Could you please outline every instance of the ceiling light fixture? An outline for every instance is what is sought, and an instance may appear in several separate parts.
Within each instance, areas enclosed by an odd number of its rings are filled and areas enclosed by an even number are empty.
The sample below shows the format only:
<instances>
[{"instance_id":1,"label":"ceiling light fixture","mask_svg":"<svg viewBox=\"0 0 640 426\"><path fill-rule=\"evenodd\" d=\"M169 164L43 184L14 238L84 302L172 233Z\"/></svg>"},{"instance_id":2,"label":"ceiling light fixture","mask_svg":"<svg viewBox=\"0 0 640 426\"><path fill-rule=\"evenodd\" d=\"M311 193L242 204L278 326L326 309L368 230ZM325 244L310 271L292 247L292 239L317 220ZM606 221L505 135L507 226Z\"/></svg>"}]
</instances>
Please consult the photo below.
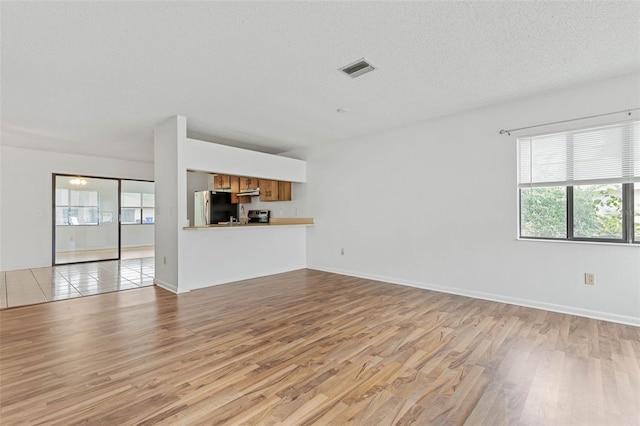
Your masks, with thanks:
<instances>
[{"instance_id":1,"label":"ceiling light fixture","mask_svg":"<svg viewBox=\"0 0 640 426\"><path fill-rule=\"evenodd\" d=\"M72 185L79 185L84 186L88 183L87 182L85 179L75 178L73 179L72 179L68 182Z\"/></svg>"}]
</instances>

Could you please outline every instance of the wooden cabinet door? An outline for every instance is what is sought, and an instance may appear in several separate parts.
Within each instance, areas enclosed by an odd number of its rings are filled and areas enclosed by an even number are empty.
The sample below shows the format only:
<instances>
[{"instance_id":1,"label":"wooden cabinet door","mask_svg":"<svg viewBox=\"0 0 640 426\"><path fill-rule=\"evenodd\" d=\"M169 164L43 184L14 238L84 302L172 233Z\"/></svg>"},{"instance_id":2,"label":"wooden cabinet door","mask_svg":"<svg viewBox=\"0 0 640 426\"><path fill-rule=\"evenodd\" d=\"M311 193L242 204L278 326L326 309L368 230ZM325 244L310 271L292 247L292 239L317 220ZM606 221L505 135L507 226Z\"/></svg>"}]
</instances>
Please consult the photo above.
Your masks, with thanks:
<instances>
[{"instance_id":1,"label":"wooden cabinet door","mask_svg":"<svg viewBox=\"0 0 640 426\"><path fill-rule=\"evenodd\" d=\"M239 203L239 199L238 194L239 190L240 178L236 176L230 176L231 201L232 204L236 204Z\"/></svg>"},{"instance_id":2,"label":"wooden cabinet door","mask_svg":"<svg viewBox=\"0 0 640 426\"><path fill-rule=\"evenodd\" d=\"M255 178L241 177L239 179L239 190L243 191L244 190L254 189L259 187L259 184L258 179Z\"/></svg>"},{"instance_id":3,"label":"wooden cabinet door","mask_svg":"<svg viewBox=\"0 0 640 426\"><path fill-rule=\"evenodd\" d=\"M232 176L228 177L230 178L229 186L231 190L232 193L236 193L239 192L240 188L239 186L240 182L240 178L236 176Z\"/></svg>"},{"instance_id":4,"label":"wooden cabinet door","mask_svg":"<svg viewBox=\"0 0 640 426\"><path fill-rule=\"evenodd\" d=\"M214 189L221 190L227 189L231 189L231 176L218 174L218 175L214 176Z\"/></svg>"},{"instance_id":5,"label":"wooden cabinet door","mask_svg":"<svg viewBox=\"0 0 640 426\"><path fill-rule=\"evenodd\" d=\"M292 193L291 189L292 185L291 182L278 181L278 201L291 201L292 199Z\"/></svg>"},{"instance_id":6,"label":"wooden cabinet door","mask_svg":"<svg viewBox=\"0 0 640 426\"><path fill-rule=\"evenodd\" d=\"M259 182L260 190L260 201L278 201L278 182L271 180L265 180L261 179Z\"/></svg>"},{"instance_id":7,"label":"wooden cabinet door","mask_svg":"<svg viewBox=\"0 0 640 426\"><path fill-rule=\"evenodd\" d=\"M239 180L239 189L242 191L250 189L249 182L250 184L251 178L244 177L240 177Z\"/></svg>"},{"instance_id":8,"label":"wooden cabinet door","mask_svg":"<svg viewBox=\"0 0 640 426\"><path fill-rule=\"evenodd\" d=\"M292 197L291 192L291 182L280 181L266 180L261 179L259 183L260 187L260 201L291 201Z\"/></svg>"}]
</instances>

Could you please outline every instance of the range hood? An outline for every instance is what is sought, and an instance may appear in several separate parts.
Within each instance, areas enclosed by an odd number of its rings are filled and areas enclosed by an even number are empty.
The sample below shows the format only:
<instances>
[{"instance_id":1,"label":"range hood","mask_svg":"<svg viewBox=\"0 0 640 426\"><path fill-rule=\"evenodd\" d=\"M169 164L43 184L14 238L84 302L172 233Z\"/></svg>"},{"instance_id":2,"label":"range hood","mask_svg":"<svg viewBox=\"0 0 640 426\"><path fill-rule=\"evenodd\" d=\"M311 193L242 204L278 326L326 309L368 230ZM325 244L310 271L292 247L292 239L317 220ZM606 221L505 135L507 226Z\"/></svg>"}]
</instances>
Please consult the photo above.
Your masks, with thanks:
<instances>
[{"instance_id":1,"label":"range hood","mask_svg":"<svg viewBox=\"0 0 640 426\"><path fill-rule=\"evenodd\" d=\"M239 197L248 196L258 196L260 195L259 188L251 188L253 189L249 189L243 190L237 194Z\"/></svg>"}]
</instances>

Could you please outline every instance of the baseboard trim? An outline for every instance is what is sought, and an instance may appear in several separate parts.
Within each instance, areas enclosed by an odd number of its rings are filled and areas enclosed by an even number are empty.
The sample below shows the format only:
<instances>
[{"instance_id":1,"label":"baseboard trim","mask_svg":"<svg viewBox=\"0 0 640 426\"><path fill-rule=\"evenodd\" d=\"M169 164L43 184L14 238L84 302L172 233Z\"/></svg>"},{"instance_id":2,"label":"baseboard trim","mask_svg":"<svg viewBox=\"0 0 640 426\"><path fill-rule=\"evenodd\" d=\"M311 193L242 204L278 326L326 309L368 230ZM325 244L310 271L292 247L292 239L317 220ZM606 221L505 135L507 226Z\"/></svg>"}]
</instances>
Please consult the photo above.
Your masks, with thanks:
<instances>
[{"instance_id":1,"label":"baseboard trim","mask_svg":"<svg viewBox=\"0 0 640 426\"><path fill-rule=\"evenodd\" d=\"M154 278L154 284L162 288L175 294L179 294L177 287L171 284L165 282L156 278Z\"/></svg>"},{"instance_id":2,"label":"baseboard trim","mask_svg":"<svg viewBox=\"0 0 640 426\"><path fill-rule=\"evenodd\" d=\"M334 268L318 266L307 266L311 269L377 281L436 291L444 293L459 295L473 298L527 307L583 317L640 327L640 317L634 317L562 305L498 295L490 293L480 292L457 288L432 284L409 280L404 280L393 277L362 273Z\"/></svg>"}]
</instances>

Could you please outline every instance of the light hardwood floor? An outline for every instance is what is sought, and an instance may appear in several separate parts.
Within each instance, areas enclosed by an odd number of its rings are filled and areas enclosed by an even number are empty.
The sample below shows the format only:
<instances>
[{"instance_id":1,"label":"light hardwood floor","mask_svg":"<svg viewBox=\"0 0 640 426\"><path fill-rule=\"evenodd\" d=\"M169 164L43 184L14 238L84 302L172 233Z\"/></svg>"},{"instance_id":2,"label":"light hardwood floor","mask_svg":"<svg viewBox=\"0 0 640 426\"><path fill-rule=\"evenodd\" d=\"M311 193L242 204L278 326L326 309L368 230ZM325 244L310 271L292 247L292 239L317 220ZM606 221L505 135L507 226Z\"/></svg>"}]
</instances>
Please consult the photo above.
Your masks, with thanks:
<instances>
[{"instance_id":1,"label":"light hardwood floor","mask_svg":"<svg viewBox=\"0 0 640 426\"><path fill-rule=\"evenodd\" d=\"M175 295L156 287L145 288L0 311L0 424L183 424L270 424L457 425L636 425L640 423L640 328L309 270L298 271Z\"/></svg>"}]
</instances>

